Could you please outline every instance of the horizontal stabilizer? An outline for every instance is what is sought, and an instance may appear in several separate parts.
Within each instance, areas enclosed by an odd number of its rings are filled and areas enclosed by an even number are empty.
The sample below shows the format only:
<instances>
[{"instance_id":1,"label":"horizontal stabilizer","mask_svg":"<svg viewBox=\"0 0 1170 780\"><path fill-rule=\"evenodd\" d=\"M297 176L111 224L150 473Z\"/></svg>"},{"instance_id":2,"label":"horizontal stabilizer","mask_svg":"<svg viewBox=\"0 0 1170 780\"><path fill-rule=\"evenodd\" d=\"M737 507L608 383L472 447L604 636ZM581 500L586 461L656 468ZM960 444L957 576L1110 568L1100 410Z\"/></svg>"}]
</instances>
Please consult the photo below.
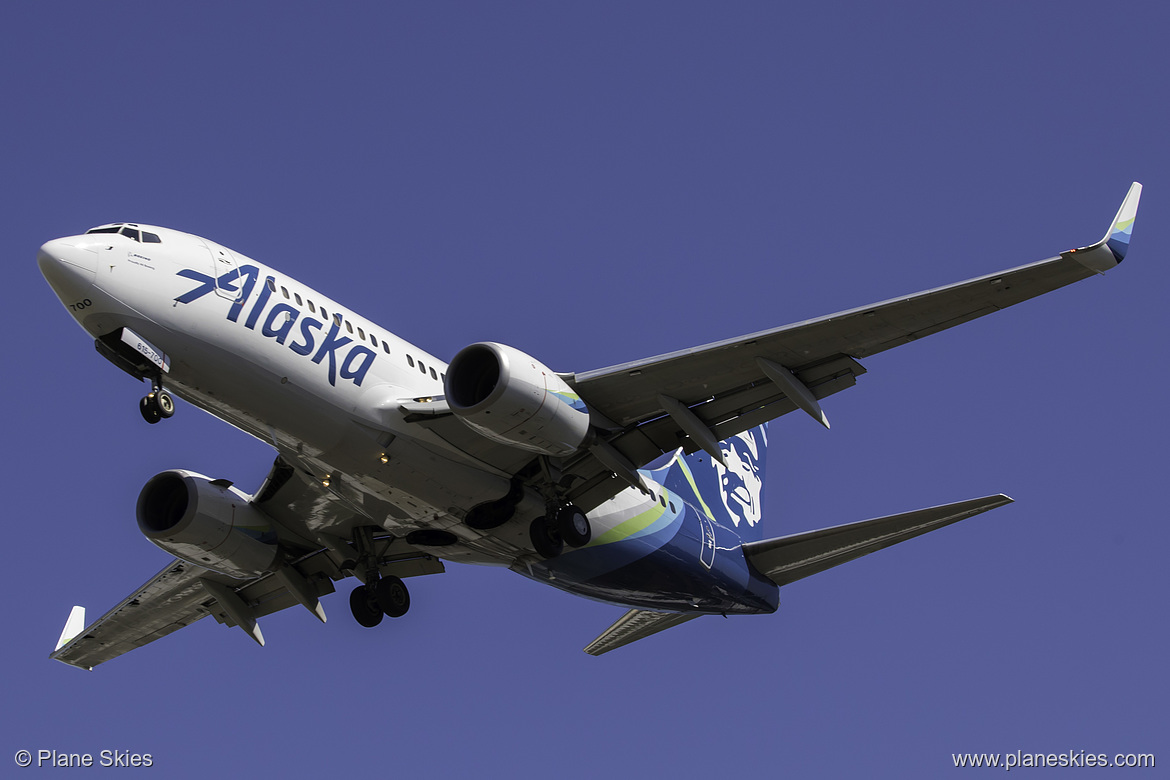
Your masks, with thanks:
<instances>
[{"instance_id":1,"label":"horizontal stabilizer","mask_svg":"<svg viewBox=\"0 0 1170 780\"><path fill-rule=\"evenodd\" d=\"M701 615L697 613L672 613L633 609L626 613L589 645L585 649L586 653L596 656L688 621Z\"/></svg>"},{"instance_id":2,"label":"horizontal stabilizer","mask_svg":"<svg viewBox=\"0 0 1170 780\"><path fill-rule=\"evenodd\" d=\"M931 508L782 537L746 543L742 547L745 556L755 568L781 586L953 523L1012 502L1008 496L1001 494Z\"/></svg>"}]
</instances>

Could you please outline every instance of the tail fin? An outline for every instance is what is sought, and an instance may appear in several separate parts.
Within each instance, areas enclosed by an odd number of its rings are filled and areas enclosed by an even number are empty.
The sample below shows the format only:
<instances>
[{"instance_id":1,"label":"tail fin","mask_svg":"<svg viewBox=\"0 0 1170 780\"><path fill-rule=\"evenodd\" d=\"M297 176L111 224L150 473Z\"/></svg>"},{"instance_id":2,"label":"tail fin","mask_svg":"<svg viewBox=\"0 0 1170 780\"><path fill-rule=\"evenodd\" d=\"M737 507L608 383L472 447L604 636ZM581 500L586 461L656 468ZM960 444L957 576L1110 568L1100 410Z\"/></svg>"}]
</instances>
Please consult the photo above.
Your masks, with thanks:
<instances>
[{"instance_id":1,"label":"tail fin","mask_svg":"<svg viewBox=\"0 0 1170 780\"><path fill-rule=\"evenodd\" d=\"M687 455L679 455L665 469L665 479L658 477L666 487L695 505L702 512L725 526L735 528L743 542L763 539L761 524L763 513L763 483L768 440L766 423L720 442L719 446L724 463L719 463L703 450Z\"/></svg>"}]
</instances>

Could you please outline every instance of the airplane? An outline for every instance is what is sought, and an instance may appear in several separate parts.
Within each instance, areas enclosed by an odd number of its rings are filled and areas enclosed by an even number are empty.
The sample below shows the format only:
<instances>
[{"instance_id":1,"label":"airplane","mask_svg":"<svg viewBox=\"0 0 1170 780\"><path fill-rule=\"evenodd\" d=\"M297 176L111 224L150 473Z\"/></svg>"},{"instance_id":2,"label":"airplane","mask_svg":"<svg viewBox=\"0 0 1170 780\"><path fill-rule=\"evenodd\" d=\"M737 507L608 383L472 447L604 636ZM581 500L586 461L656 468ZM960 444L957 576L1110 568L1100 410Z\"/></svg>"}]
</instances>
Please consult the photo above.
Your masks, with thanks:
<instances>
[{"instance_id":1,"label":"airplane","mask_svg":"<svg viewBox=\"0 0 1170 780\"><path fill-rule=\"evenodd\" d=\"M797 410L830 427L820 400L854 385L865 370L859 360L1112 269L1126 257L1141 190L1135 181L1102 240L1039 262L819 318L597 370L559 374L516 348L493 342L473 343L446 363L295 279L210 240L162 227L117 222L43 244L38 266L59 299L106 359L152 389L138 402L144 420L154 425L176 413L176 396L271 445L277 456L265 481L250 495L226 480L179 469L163 471L146 482L136 503L140 532L174 559L127 598L87 626L84 607L74 607L50 658L87 670L208 616L264 644L259 618L299 604L324 623L323 598L350 575L358 581L348 600L353 619L366 628L406 614L411 602L405 579L444 571L444 561L500 566L553 587L629 610L584 649L596 656L701 616L774 613L783 585L1011 502L999 494L813 531L765 539L762 489L771 420Z\"/></svg>"}]
</instances>

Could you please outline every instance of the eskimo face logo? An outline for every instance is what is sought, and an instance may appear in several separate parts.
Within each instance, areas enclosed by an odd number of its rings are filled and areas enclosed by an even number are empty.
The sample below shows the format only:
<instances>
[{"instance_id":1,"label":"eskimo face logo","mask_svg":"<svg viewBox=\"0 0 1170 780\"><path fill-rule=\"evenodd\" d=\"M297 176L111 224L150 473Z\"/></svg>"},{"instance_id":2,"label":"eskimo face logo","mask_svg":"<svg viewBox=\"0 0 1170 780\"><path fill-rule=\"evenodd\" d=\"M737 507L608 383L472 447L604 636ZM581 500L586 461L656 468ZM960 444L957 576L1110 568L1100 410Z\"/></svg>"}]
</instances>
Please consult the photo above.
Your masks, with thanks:
<instances>
[{"instance_id":1,"label":"eskimo face logo","mask_svg":"<svg viewBox=\"0 0 1170 780\"><path fill-rule=\"evenodd\" d=\"M762 478L759 465L761 450L754 431L747 431L720 443L721 451L727 467L713 461L720 485L721 500L736 527L743 521L749 526L755 526L761 519L761 506Z\"/></svg>"},{"instance_id":2,"label":"eskimo face logo","mask_svg":"<svg viewBox=\"0 0 1170 780\"><path fill-rule=\"evenodd\" d=\"M325 323L286 303L277 303L265 312L275 285L274 277L269 276L259 286L260 292L245 319L243 327L254 331L259 323L261 335L286 346L296 354L311 358L312 363L321 364L327 360L328 382L335 387L339 376L360 386L376 356L374 351L341 334L341 317L336 314ZM228 321L238 322L260 277L257 266L246 265L216 278L188 269L180 270L177 275L196 281L200 285L175 298L176 303L188 304L218 289L238 294L227 313Z\"/></svg>"}]
</instances>

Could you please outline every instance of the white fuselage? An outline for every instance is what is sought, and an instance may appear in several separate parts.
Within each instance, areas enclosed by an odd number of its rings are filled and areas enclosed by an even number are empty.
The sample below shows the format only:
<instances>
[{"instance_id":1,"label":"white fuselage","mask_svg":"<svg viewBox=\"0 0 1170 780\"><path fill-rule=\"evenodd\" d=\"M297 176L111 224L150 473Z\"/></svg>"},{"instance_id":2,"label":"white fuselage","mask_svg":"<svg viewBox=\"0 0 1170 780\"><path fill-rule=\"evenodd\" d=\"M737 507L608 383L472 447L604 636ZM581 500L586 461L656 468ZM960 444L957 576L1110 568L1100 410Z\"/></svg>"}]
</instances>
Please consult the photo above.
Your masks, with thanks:
<instances>
[{"instance_id":1,"label":"white fuselage","mask_svg":"<svg viewBox=\"0 0 1170 780\"><path fill-rule=\"evenodd\" d=\"M187 233L151 227L161 243L142 243L119 234L89 234L48 242L40 254L42 271L80 325L95 338L123 326L133 330L170 356L170 370L162 380L173 393L268 443L313 475L361 492L361 504L374 523L403 534L419 526L455 531L465 543L444 552L444 557L505 565L527 552L521 525L487 534L467 529L458 518L467 508L507 493L508 475L470 458L419 426L405 422L398 406L406 400L442 396L445 363L277 270ZM221 280L225 273L235 276L235 283Z\"/></svg>"}]
</instances>

